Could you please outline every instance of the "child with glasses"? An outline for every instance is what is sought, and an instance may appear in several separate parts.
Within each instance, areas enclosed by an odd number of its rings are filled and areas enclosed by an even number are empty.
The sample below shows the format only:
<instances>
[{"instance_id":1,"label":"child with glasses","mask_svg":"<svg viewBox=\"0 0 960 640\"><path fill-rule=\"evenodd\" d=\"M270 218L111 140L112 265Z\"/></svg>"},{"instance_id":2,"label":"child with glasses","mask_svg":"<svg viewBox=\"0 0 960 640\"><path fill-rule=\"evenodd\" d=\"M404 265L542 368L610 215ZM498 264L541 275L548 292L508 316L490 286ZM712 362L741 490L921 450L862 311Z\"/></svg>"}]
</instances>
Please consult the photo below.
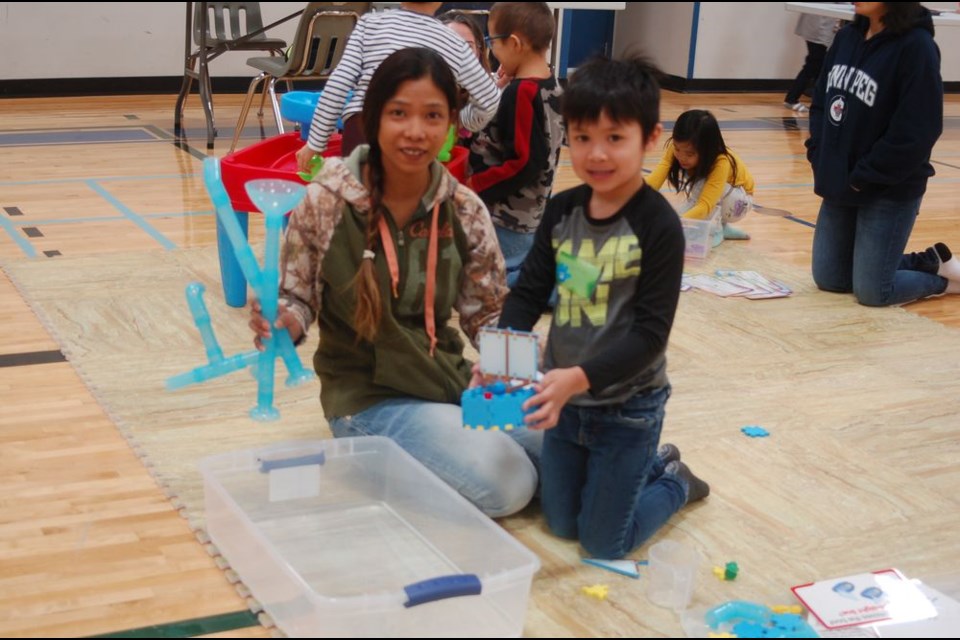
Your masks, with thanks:
<instances>
[{"instance_id":1,"label":"child with glasses","mask_svg":"<svg viewBox=\"0 0 960 640\"><path fill-rule=\"evenodd\" d=\"M493 5L489 13L487 43L500 64L500 74L503 93L495 118L475 136L470 149L471 185L489 209L507 265L507 283L512 286L517 279L520 267L533 242L533 236L552 190L556 167L564 135L559 110L561 89L546 60L546 54L552 40L554 25L552 14L545 2L498 2Z\"/></svg>"}]
</instances>

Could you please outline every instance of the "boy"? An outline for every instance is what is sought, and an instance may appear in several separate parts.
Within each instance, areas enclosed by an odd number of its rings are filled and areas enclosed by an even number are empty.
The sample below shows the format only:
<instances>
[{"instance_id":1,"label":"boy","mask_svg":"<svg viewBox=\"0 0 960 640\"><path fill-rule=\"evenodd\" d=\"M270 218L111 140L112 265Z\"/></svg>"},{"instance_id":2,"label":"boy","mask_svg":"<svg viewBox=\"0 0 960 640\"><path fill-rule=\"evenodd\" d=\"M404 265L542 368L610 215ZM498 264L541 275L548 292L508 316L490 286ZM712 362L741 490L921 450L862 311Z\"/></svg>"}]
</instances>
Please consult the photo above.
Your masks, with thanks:
<instances>
[{"instance_id":1,"label":"boy","mask_svg":"<svg viewBox=\"0 0 960 640\"><path fill-rule=\"evenodd\" d=\"M657 448L670 387L666 374L665 350L676 310L683 267L684 238L680 221L672 207L657 191L645 185L642 170L644 154L656 145L663 128L659 121L659 91L654 68L644 60L594 60L578 68L568 85L562 103L574 173L586 183L551 199L517 283L506 299L499 326L528 331L537 322L556 283L561 285L545 351L545 375L524 408L537 408L526 418L530 427L545 430L541 469L542 505L548 526L555 535L579 540L585 551L598 558L621 558L650 537L682 506L708 496L710 487L688 470L674 444ZM562 272L572 261L593 266L596 282L575 294L557 280L558 263ZM589 299L582 291L593 289Z\"/></svg>"},{"instance_id":2,"label":"boy","mask_svg":"<svg viewBox=\"0 0 960 640\"><path fill-rule=\"evenodd\" d=\"M400 2L400 9L364 14L351 34L341 59L326 83L317 105L310 128L308 143L296 154L300 171L311 172L310 162L314 155L324 150L342 112L344 126L341 155L348 156L356 146L365 142L360 115L367 87L374 72L389 55L400 49L414 47L427 47L439 53L454 73L458 83L470 96L470 102L460 110L460 124L472 131L478 131L495 115L501 92L468 45L455 33L433 17L441 2ZM351 89L353 94L348 103L343 106Z\"/></svg>"},{"instance_id":3,"label":"boy","mask_svg":"<svg viewBox=\"0 0 960 640\"><path fill-rule=\"evenodd\" d=\"M492 122L475 137L470 149L471 185L489 209L507 265L508 286L514 285L520 267L533 242L533 234L539 223L551 191L563 136L559 105L561 90L546 60L546 52L552 41L554 24L552 14L546 3L498 2L490 9L487 42L500 64L501 83L506 83L496 116Z\"/></svg>"}]
</instances>

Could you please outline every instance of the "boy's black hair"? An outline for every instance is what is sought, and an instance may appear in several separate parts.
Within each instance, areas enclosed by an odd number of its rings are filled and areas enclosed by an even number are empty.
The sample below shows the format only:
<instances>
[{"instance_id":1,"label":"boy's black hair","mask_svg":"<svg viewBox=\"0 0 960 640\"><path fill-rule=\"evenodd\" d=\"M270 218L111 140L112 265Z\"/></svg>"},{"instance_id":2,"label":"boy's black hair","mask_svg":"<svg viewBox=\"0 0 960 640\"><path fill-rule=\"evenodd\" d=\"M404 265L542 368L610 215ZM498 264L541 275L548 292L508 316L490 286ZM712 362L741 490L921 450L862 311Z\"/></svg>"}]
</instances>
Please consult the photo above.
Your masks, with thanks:
<instances>
[{"instance_id":1,"label":"boy's black hair","mask_svg":"<svg viewBox=\"0 0 960 640\"><path fill-rule=\"evenodd\" d=\"M597 122L603 112L617 123L636 122L640 124L644 140L649 139L660 120L660 88L658 80L661 72L651 61L641 56L633 56L625 59L611 59L604 57L595 57L578 67L570 78L561 99L561 113L567 126L572 122Z\"/></svg>"},{"instance_id":2,"label":"boy's black hair","mask_svg":"<svg viewBox=\"0 0 960 640\"><path fill-rule=\"evenodd\" d=\"M505 35L518 34L527 40L533 50L539 52L545 51L551 45L554 32L554 20L552 12L547 4L543 2L497 2L490 8L489 18L496 23L496 27L499 33L490 35Z\"/></svg>"}]
</instances>

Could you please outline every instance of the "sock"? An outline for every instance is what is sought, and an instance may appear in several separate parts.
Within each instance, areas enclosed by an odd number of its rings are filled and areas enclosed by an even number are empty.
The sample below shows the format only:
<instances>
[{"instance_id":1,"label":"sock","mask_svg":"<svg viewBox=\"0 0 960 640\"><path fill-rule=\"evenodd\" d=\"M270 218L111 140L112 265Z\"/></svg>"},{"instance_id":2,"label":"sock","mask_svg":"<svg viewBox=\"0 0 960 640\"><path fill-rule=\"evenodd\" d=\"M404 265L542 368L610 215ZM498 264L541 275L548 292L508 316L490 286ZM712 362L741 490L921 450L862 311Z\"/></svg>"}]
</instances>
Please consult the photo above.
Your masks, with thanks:
<instances>
[{"instance_id":1,"label":"sock","mask_svg":"<svg viewBox=\"0 0 960 640\"><path fill-rule=\"evenodd\" d=\"M681 460L681 456L679 448L675 444L666 443L658 447L657 454L661 461L665 466L672 462Z\"/></svg>"},{"instance_id":2,"label":"sock","mask_svg":"<svg viewBox=\"0 0 960 640\"><path fill-rule=\"evenodd\" d=\"M687 495L685 504L701 500L707 497L710 493L710 488L707 483L694 475L687 465L679 461L675 461L668 464L663 473L674 475L687 487Z\"/></svg>"},{"instance_id":3,"label":"sock","mask_svg":"<svg viewBox=\"0 0 960 640\"><path fill-rule=\"evenodd\" d=\"M730 240L746 240L750 239L750 235L746 232L734 226L723 223L723 238Z\"/></svg>"},{"instance_id":4,"label":"sock","mask_svg":"<svg viewBox=\"0 0 960 640\"><path fill-rule=\"evenodd\" d=\"M934 247L941 262L937 274L952 281L960 281L960 260L953 256L949 248L943 243L936 243Z\"/></svg>"}]
</instances>

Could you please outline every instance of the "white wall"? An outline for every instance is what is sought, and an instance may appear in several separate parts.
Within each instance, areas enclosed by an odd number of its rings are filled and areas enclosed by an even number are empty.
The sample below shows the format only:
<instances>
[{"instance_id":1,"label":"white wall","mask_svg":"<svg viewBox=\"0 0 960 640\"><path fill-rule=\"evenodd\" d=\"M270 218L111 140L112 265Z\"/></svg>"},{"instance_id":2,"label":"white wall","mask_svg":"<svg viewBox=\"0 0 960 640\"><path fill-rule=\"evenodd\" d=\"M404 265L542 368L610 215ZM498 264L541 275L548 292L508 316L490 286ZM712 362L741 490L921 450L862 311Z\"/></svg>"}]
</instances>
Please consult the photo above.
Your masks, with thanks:
<instances>
[{"instance_id":1,"label":"white wall","mask_svg":"<svg viewBox=\"0 0 960 640\"><path fill-rule=\"evenodd\" d=\"M695 79L781 79L794 77L801 67L806 51L804 41L793 33L799 14L786 11L781 2L700 2L694 72Z\"/></svg>"},{"instance_id":2,"label":"white wall","mask_svg":"<svg viewBox=\"0 0 960 640\"><path fill-rule=\"evenodd\" d=\"M800 68L806 51L804 43L793 31L799 14L786 11L783 2L748 3L744 2L700 2L697 27L693 79L722 79L761 80L792 78ZM650 55L667 74L687 78L692 20L695 2L629 2L625 10L617 13L614 44L614 54L619 54L637 44ZM960 81L960 27L940 27L936 28L936 40L942 52L942 74L945 81ZM930 2L925 4L933 8L956 9L956 2Z\"/></svg>"},{"instance_id":3,"label":"white wall","mask_svg":"<svg viewBox=\"0 0 960 640\"><path fill-rule=\"evenodd\" d=\"M181 76L183 71L185 15L185 3L109 3L9 2L0 4L0 79L136 77L145 76ZM252 77L254 71L244 63L248 57L268 54L259 52L229 52L211 62L211 75ZM303 2L261 2L264 25L304 8ZM270 31L270 35L292 41L298 23L295 19Z\"/></svg>"},{"instance_id":4,"label":"white wall","mask_svg":"<svg viewBox=\"0 0 960 640\"><path fill-rule=\"evenodd\" d=\"M618 56L635 47L653 59L665 73L683 78L687 77L687 71L694 2L628 2L625 10L617 12L613 48L614 55Z\"/></svg>"},{"instance_id":5,"label":"white wall","mask_svg":"<svg viewBox=\"0 0 960 640\"><path fill-rule=\"evenodd\" d=\"M0 2L0 79L168 76L182 76L185 3L108 3ZM791 79L801 65L805 49L802 40L792 33L798 15L784 10L784 3L701 2L693 79ZM614 51L617 55L637 44L668 73L686 79L694 2L628 2L625 10L617 12ZM949 81L960 81L960 27L939 27L936 35L943 54L943 78ZM246 58L260 53L230 52L211 63L213 76L252 77L252 71L245 63ZM263 2L264 20L266 24L305 7L303 2ZM296 27L295 19L269 32L291 41ZM954 2L932 2L928 6L954 9Z\"/></svg>"}]
</instances>

